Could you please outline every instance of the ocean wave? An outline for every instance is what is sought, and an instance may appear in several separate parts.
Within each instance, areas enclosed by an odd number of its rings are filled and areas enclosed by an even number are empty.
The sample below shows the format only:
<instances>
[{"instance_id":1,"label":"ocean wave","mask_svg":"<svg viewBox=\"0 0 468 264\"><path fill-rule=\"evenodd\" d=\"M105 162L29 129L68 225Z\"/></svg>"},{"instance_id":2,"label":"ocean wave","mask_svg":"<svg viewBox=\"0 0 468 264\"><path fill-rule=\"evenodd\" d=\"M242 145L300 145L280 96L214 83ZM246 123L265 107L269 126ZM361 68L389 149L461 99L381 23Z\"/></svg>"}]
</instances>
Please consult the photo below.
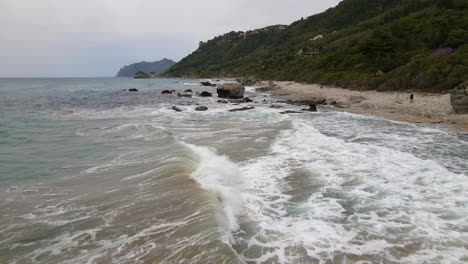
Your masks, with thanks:
<instances>
[{"instance_id":1,"label":"ocean wave","mask_svg":"<svg viewBox=\"0 0 468 264\"><path fill-rule=\"evenodd\" d=\"M203 147L185 143L183 143L195 153L198 165L195 171L189 176L199 183L201 187L210 193L212 197L218 200L223 210L226 217L226 221L221 219L220 223L227 232L229 237L231 232L239 228L239 225L237 219L241 212L241 196L243 185L243 180L239 168L234 162L230 161L228 157L224 156L218 155L215 150L207 147Z\"/></svg>"}]
</instances>

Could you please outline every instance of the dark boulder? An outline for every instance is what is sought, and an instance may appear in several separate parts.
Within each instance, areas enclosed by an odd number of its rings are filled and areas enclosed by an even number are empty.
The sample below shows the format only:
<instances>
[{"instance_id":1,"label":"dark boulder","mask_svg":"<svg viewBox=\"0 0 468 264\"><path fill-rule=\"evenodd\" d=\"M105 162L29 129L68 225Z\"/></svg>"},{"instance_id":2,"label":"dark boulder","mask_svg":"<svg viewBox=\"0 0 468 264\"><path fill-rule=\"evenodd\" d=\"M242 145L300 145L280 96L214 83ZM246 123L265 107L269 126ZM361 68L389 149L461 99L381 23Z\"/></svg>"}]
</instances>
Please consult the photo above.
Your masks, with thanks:
<instances>
[{"instance_id":1,"label":"dark boulder","mask_svg":"<svg viewBox=\"0 0 468 264\"><path fill-rule=\"evenodd\" d=\"M127 90L130 92L138 92L139 90L135 88L131 88Z\"/></svg>"},{"instance_id":2,"label":"dark boulder","mask_svg":"<svg viewBox=\"0 0 468 264\"><path fill-rule=\"evenodd\" d=\"M219 85L217 89L217 93L219 98L239 99L242 99L244 96L245 88L243 85L230 83L231 84L225 84Z\"/></svg>"},{"instance_id":3,"label":"dark boulder","mask_svg":"<svg viewBox=\"0 0 468 264\"><path fill-rule=\"evenodd\" d=\"M468 81L465 81L465 82L459 85L454 89L451 92L451 96L450 98L451 104L456 114L467 114L468 112Z\"/></svg>"},{"instance_id":4,"label":"dark boulder","mask_svg":"<svg viewBox=\"0 0 468 264\"><path fill-rule=\"evenodd\" d=\"M209 109L205 106L199 106L195 108L195 111L206 111Z\"/></svg>"},{"instance_id":5,"label":"dark boulder","mask_svg":"<svg viewBox=\"0 0 468 264\"><path fill-rule=\"evenodd\" d=\"M217 100L217 103L227 104L230 103L226 100L223 100L219 99L221 100Z\"/></svg>"},{"instance_id":6,"label":"dark boulder","mask_svg":"<svg viewBox=\"0 0 468 264\"><path fill-rule=\"evenodd\" d=\"M192 93L194 92L190 89L187 89L183 92L186 93Z\"/></svg>"},{"instance_id":7,"label":"dark boulder","mask_svg":"<svg viewBox=\"0 0 468 264\"><path fill-rule=\"evenodd\" d=\"M199 96L202 97L212 97L212 94L206 91L204 91L200 93Z\"/></svg>"},{"instance_id":8,"label":"dark boulder","mask_svg":"<svg viewBox=\"0 0 468 264\"><path fill-rule=\"evenodd\" d=\"M182 110L175 106L173 106L172 109L173 110L177 112L181 112Z\"/></svg>"},{"instance_id":9,"label":"dark boulder","mask_svg":"<svg viewBox=\"0 0 468 264\"><path fill-rule=\"evenodd\" d=\"M171 94L174 92L172 91L168 90L164 90L160 93L163 94Z\"/></svg>"},{"instance_id":10,"label":"dark boulder","mask_svg":"<svg viewBox=\"0 0 468 264\"><path fill-rule=\"evenodd\" d=\"M317 109L317 105L315 104L309 104L309 109L303 109L303 111L315 112L319 111Z\"/></svg>"}]
</instances>

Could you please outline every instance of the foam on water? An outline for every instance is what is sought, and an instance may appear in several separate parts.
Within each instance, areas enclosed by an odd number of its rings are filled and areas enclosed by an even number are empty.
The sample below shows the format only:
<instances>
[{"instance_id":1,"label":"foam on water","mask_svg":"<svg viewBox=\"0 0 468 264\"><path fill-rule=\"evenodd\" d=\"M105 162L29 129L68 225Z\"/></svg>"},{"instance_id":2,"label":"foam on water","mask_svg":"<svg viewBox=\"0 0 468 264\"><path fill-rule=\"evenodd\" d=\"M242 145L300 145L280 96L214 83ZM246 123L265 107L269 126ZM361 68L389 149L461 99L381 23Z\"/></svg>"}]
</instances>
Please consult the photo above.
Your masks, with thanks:
<instances>
[{"instance_id":1,"label":"foam on water","mask_svg":"<svg viewBox=\"0 0 468 264\"><path fill-rule=\"evenodd\" d=\"M466 175L453 173L435 161L420 159L412 154L381 146L363 143L355 143L322 134L304 120L297 120L294 130L285 131L274 145L270 156L244 162L241 166L241 172L245 175L247 192L243 199L246 209L246 216L241 223L244 231L236 234L237 249L243 253L246 260L260 262L272 260L284 263L317 261L321 262L345 260L356 262L360 261L381 262L439 262L462 263L468 256L467 244L468 236L461 230L467 230L468 209L468 186Z\"/></svg>"},{"instance_id":2,"label":"foam on water","mask_svg":"<svg viewBox=\"0 0 468 264\"><path fill-rule=\"evenodd\" d=\"M225 156L218 155L215 150L210 148L186 144L196 155L196 159L198 163L196 170L189 175L200 184L202 188L208 191L213 197L219 201L220 205L224 212L226 219L221 219L220 223L226 231L229 239L231 235L231 232L239 228L237 218L241 211L241 202L240 195L242 191L242 184L243 182L241 174L237 165L231 161Z\"/></svg>"}]
</instances>

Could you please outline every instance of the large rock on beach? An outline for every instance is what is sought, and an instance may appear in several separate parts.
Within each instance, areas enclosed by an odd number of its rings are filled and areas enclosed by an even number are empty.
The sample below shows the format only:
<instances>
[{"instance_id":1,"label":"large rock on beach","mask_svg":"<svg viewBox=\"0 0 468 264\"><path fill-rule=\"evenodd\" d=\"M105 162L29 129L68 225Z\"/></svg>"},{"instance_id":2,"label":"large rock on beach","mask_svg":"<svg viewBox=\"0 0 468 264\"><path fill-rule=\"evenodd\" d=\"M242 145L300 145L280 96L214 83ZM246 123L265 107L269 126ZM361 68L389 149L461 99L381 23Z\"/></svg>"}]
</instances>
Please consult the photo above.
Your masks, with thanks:
<instances>
[{"instance_id":1,"label":"large rock on beach","mask_svg":"<svg viewBox=\"0 0 468 264\"><path fill-rule=\"evenodd\" d=\"M467 114L468 112L468 81L465 81L465 82L459 85L454 89L452 90L451 94L451 98L450 100L455 113L460 114Z\"/></svg>"},{"instance_id":2,"label":"large rock on beach","mask_svg":"<svg viewBox=\"0 0 468 264\"><path fill-rule=\"evenodd\" d=\"M223 84L219 85L217 89L217 93L219 98L239 99L243 99L245 91L245 87L240 84L230 83L228 84Z\"/></svg>"}]
</instances>

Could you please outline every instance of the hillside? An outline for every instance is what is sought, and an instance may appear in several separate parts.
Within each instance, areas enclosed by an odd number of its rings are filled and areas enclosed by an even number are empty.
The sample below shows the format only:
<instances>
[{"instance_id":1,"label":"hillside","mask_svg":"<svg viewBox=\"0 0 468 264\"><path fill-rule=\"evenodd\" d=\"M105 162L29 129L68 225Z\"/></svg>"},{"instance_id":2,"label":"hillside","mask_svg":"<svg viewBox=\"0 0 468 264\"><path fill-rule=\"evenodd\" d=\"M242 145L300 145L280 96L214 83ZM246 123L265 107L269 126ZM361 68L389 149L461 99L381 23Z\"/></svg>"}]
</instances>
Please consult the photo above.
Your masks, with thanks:
<instances>
[{"instance_id":1,"label":"hillside","mask_svg":"<svg viewBox=\"0 0 468 264\"><path fill-rule=\"evenodd\" d=\"M432 92L443 92L451 89L468 78L468 0L344 0L339 5L324 12L295 22L288 26L276 26L245 32L231 32L200 44L197 50L172 67L166 74L171 76L224 77L247 76L251 75L267 79L327 84L356 89L397 90L416 90Z\"/></svg>"},{"instance_id":2,"label":"hillside","mask_svg":"<svg viewBox=\"0 0 468 264\"><path fill-rule=\"evenodd\" d=\"M174 65L176 63L173 61L165 58L159 61L153 62L142 62L129 65L124 67L120 69L116 76L117 77L132 77L135 73L140 71L148 73L149 72L154 72L159 74L164 72Z\"/></svg>"}]
</instances>

